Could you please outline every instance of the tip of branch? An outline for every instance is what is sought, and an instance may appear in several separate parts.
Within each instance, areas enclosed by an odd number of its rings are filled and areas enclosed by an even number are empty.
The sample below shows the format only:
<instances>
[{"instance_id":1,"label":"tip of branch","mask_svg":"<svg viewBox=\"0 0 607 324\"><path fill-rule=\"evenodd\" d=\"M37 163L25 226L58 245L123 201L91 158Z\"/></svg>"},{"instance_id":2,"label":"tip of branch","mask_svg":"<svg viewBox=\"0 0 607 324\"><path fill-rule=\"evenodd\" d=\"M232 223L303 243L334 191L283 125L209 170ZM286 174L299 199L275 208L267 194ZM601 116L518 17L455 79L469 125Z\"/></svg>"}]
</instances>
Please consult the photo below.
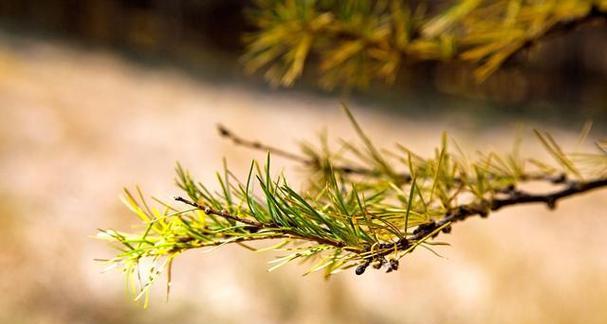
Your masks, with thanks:
<instances>
[{"instance_id":1,"label":"tip of branch","mask_svg":"<svg viewBox=\"0 0 607 324\"><path fill-rule=\"evenodd\" d=\"M217 124L217 129L220 135L220 136L225 137L231 137L231 131L221 124Z\"/></svg>"},{"instance_id":2,"label":"tip of branch","mask_svg":"<svg viewBox=\"0 0 607 324\"><path fill-rule=\"evenodd\" d=\"M198 207L196 208L200 207L195 203L180 196L177 196L173 198L175 199L173 200L184 203L193 207Z\"/></svg>"}]
</instances>

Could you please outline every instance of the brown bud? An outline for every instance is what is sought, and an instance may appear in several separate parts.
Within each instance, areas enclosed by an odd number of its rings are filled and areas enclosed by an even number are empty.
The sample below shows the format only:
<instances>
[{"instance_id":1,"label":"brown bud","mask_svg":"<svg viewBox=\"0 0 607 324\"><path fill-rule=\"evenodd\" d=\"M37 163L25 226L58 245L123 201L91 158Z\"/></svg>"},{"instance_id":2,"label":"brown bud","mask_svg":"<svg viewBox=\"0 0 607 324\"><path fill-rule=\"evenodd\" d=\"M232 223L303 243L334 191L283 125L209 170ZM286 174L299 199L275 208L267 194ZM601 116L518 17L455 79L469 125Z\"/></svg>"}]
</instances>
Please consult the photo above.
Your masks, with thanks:
<instances>
[{"instance_id":1,"label":"brown bud","mask_svg":"<svg viewBox=\"0 0 607 324\"><path fill-rule=\"evenodd\" d=\"M373 268L376 269L380 269L386 261L384 258L377 258L373 263Z\"/></svg>"},{"instance_id":2,"label":"brown bud","mask_svg":"<svg viewBox=\"0 0 607 324\"><path fill-rule=\"evenodd\" d=\"M548 208L551 210L554 210L556 207L556 200L553 198L549 198L551 199L548 199L546 203Z\"/></svg>"},{"instance_id":3,"label":"brown bud","mask_svg":"<svg viewBox=\"0 0 607 324\"><path fill-rule=\"evenodd\" d=\"M356 275L362 275L365 271L368 265L367 264L363 264L356 267L355 271Z\"/></svg>"},{"instance_id":4,"label":"brown bud","mask_svg":"<svg viewBox=\"0 0 607 324\"><path fill-rule=\"evenodd\" d=\"M395 259L391 259L389 262L389 267L387 272L395 271L398 270L399 266L399 261Z\"/></svg>"},{"instance_id":5,"label":"brown bud","mask_svg":"<svg viewBox=\"0 0 607 324\"><path fill-rule=\"evenodd\" d=\"M447 225L449 226L445 226L442 230L443 233L447 234L451 233L452 229L451 225Z\"/></svg>"}]
</instances>

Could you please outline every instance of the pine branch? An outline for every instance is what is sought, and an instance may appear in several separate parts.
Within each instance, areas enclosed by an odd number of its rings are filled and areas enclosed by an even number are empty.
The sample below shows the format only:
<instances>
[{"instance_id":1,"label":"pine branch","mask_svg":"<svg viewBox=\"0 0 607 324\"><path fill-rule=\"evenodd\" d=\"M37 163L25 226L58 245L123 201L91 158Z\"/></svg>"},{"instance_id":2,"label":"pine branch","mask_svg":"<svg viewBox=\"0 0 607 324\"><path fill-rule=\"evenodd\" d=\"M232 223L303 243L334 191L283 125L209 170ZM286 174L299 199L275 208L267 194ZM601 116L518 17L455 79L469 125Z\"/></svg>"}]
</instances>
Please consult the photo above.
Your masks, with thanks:
<instances>
[{"instance_id":1,"label":"pine branch","mask_svg":"<svg viewBox=\"0 0 607 324\"><path fill-rule=\"evenodd\" d=\"M251 141L239 136L223 125L219 125L217 126L220 136L232 141L235 145L261 151L265 153L270 153L275 156L279 156L302 164L306 166L318 169L322 167L322 163L317 156L309 158L290 152L268 145L258 141ZM334 171L346 174L354 174L366 176L376 176L379 174L375 171L367 168L354 166L336 165L338 166L331 166ZM411 181L411 176L405 172L398 175L405 184Z\"/></svg>"},{"instance_id":2,"label":"pine branch","mask_svg":"<svg viewBox=\"0 0 607 324\"><path fill-rule=\"evenodd\" d=\"M271 83L291 86L302 74L311 57L319 61L320 84L328 89L336 86L355 87L366 87L373 79L393 83L402 65L413 62L433 61L463 63L471 63L476 66L475 75L479 82L485 79L513 56L548 37L573 30L580 26L596 22L605 23L607 15L607 4L602 0L591 0L521 2L505 0L485 1L474 0L422 2L393 1L359 1L355 2L329 1L261 1L251 12L251 21L259 30L246 38L248 46L244 58L247 68L251 71L266 69L266 76Z\"/></svg>"},{"instance_id":3,"label":"pine branch","mask_svg":"<svg viewBox=\"0 0 607 324\"><path fill-rule=\"evenodd\" d=\"M250 148L263 151L264 152L269 152L275 156L279 156L301 163L309 165L315 163L315 161L307 159L303 157L293 153L261 143L262 142L248 140L244 138L240 137L235 134L230 130L224 126L218 123L217 128L220 135L221 136L230 140L236 145Z\"/></svg>"},{"instance_id":4,"label":"pine branch","mask_svg":"<svg viewBox=\"0 0 607 324\"><path fill-rule=\"evenodd\" d=\"M432 246L441 243L433 240L441 233L450 233L452 224L477 216L486 217L490 213L504 208L534 203L543 203L553 210L559 200L607 187L607 155L603 141L597 141L598 153L567 154L548 133L535 131L539 140L558 166L553 168L546 162L519 158L518 144L510 155L500 155L492 152L481 154L479 159L471 160L450 152L445 134L433 157L424 158L401 146L400 156L394 152L394 157L406 163L411 181L400 181L401 173L395 172L392 160L384 158L346 108L349 117L362 142L360 147L345 141L345 149L365 163L365 173L349 173L348 159L331 151L323 140L323 154L308 147L302 156L239 137L224 127L220 128L220 134L238 145L269 151L266 164L252 163L246 181L241 182L226 168L217 175L219 190L214 192L195 180L178 164L176 183L189 197L178 196L174 200L194 208L184 210L156 199L161 210L149 206L139 189L137 198L125 189L123 201L140 219L145 228L137 233L125 233L112 230L100 230L99 236L116 244L120 251L117 256L105 261L122 267L128 276L138 280L137 299L147 295L150 287L162 270L170 266L174 257L187 250L235 244L251 249L247 242L277 240L282 241L268 249L287 253L273 262L272 270L294 260L315 261L308 272L323 270L326 276L355 267L355 274L362 274L370 266L390 272L399 269L399 260L421 246L432 251ZM298 191L289 186L284 176L273 178L270 173L270 152L308 166L322 177L314 177L307 189ZM520 187L521 182L537 178L557 188L546 193L529 193ZM157 264L143 280L138 274L142 260L150 260ZM535 168L532 172L525 164L531 160ZM590 130L584 129L584 137Z\"/></svg>"},{"instance_id":5,"label":"pine branch","mask_svg":"<svg viewBox=\"0 0 607 324\"><path fill-rule=\"evenodd\" d=\"M468 204L459 206L448 212L444 217L437 221L433 221L421 225L414 231L412 236L400 239L395 244L383 244L379 246L379 250L367 257L357 269L357 275L362 274L371 262L373 260L380 259L396 250L407 250L417 241L424 240L429 237L436 238L440 232L447 233L451 233L451 224L463 221L473 216L480 216L484 218L488 217L490 211L496 211L505 207L535 203L544 203L548 208L552 210L556 208L556 204L559 200L581 194L590 191L603 188L607 188L607 177L586 181L570 181L566 187L560 190L544 194L531 194L520 190L512 189L508 197L496 199L486 200L479 203ZM390 267L388 270L392 271Z\"/></svg>"},{"instance_id":6,"label":"pine branch","mask_svg":"<svg viewBox=\"0 0 607 324\"><path fill-rule=\"evenodd\" d=\"M215 215L238 222L249 225L250 226L245 228L251 233L255 233L263 229L266 229L272 232L276 232L269 235L269 237L264 237L261 239L295 239L311 241L321 244L328 245L338 248L344 248L346 243L327 239L321 237L309 236L303 236L288 229L282 228L279 224L273 223L261 223L248 219L232 215L225 210L218 211L207 206L203 206L197 203L188 200L182 197L175 197L175 200L194 207L202 211L208 215ZM355 252L360 250L350 247L346 247L346 250L353 251ZM242 238L239 242L260 239L258 238L250 239Z\"/></svg>"},{"instance_id":7,"label":"pine branch","mask_svg":"<svg viewBox=\"0 0 607 324\"><path fill-rule=\"evenodd\" d=\"M256 221L238 217L230 214L225 210L218 211L207 206L203 206L199 204L178 196L174 198L176 201L181 202L196 208L202 211L208 215L216 215L224 218L230 220L246 224L251 226L256 229L261 229L265 227L265 224L260 223Z\"/></svg>"},{"instance_id":8,"label":"pine branch","mask_svg":"<svg viewBox=\"0 0 607 324\"><path fill-rule=\"evenodd\" d=\"M233 131L223 125L218 125L218 131L221 137L231 140L235 145L268 153L268 152L275 156L279 156L319 171L323 166L321 159L318 155L307 157L283 150L259 141L248 140L238 135ZM367 167L350 165L331 165L332 170L346 175L350 174L371 177L378 177L385 176L382 172ZM565 173L561 173L556 175L539 172L534 173L529 173L518 175L519 181L542 181L554 184L561 184L567 182L567 177ZM398 184L409 184L412 180L411 174L404 172L400 172L395 175ZM464 183L465 181L458 177L454 177L453 181L457 183Z\"/></svg>"}]
</instances>

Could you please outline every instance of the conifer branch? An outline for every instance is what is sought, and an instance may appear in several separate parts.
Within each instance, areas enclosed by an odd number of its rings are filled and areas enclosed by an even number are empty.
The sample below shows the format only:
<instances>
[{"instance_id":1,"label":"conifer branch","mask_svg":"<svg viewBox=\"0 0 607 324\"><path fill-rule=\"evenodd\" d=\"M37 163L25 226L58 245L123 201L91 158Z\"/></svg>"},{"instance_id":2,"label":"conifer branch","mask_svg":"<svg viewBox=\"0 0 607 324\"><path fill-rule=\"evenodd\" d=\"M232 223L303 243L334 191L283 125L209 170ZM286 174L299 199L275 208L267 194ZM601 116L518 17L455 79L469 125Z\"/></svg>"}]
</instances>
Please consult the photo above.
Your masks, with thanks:
<instances>
[{"instance_id":1,"label":"conifer branch","mask_svg":"<svg viewBox=\"0 0 607 324\"><path fill-rule=\"evenodd\" d=\"M240 137L235 134L230 130L224 126L218 123L217 128L220 136L230 140L236 145L250 148L263 151L264 152L269 152L273 155L282 157L298 162L305 164L313 164L314 162L296 154L274 147L265 144L257 141L253 141Z\"/></svg>"},{"instance_id":2,"label":"conifer branch","mask_svg":"<svg viewBox=\"0 0 607 324\"><path fill-rule=\"evenodd\" d=\"M226 219L246 224L251 226L257 229L265 228L265 225L256 221L251 220L243 218L229 214L226 210L216 210L207 206L201 205L195 202L190 201L182 197L179 196L174 198L176 201L181 202L196 208L202 211L208 215L214 215L222 217Z\"/></svg>"},{"instance_id":3,"label":"conifer branch","mask_svg":"<svg viewBox=\"0 0 607 324\"><path fill-rule=\"evenodd\" d=\"M318 168L322 168L322 163L318 157L307 158L288 151L271 146L259 141L251 141L239 136L228 128L220 124L217 126L220 136L232 141L235 145L260 151L285 158L302 164L309 167ZM332 166L332 169L337 172L341 172L345 174L353 174L369 176L378 176L377 172L367 168L354 166L336 165L338 166ZM411 181L411 175L402 172L399 176L405 184Z\"/></svg>"},{"instance_id":4,"label":"conifer branch","mask_svg":"<svg viewBox=\"0 0 607 324\"><path fill-rule=\"evenodd\" d=\"M490 1L471 0L422 2L398 0L386 1L260 1L251 11L251 22L259 29L247 37L247 51L244 56L247 69L253 71L265 69L267 79L272 83L290 87L301 74L312 56L318 63L321 86L331 89L336 86L355 87L365 87L373 80L381 80L387 83L393 83L402 65L412 62L429 61L469 63L476 67L474 74L480 83L512 57L549 36L569 31L594 21L605 22L607 15L607 3L603 0L544 1L537 2L500 0Z\"/></svg>"},{"instance_id":5,"label":"conifer branch","mask_svg":"<svg viewBox=\"0 0 607 324\"><path fill-rule=\"evenodd\" d=\"M251 233L255 233L263 229L266 229L277 233L273 233L268 236L265 236L261 238L253 238L254 240L263 239L287 239L291 238L295 239L311 241L321 244L328 245L339 248L345 248L345 243L320 237L310 236L303 236L288 229L282 228L279 224L271 223L272 224L263 223L240 217L229 214L226 210L216 210L207 206L203 206L199 204L178 196L175 200L194 207L202 211L208 215L215 215L234 221L249 225L250 226L245 228ZM346 250L353 251L360 251L351 247ZM245 241L252 240L245 237L240 241Z\"/></svg>"},{"instance_id":6,"label":"conifer branch","mask_svg":"<svg viewBox=\"0 0 607 324\"><path fill-rule=\"evenodd\" d=\"M170 266L174 257L187 250L218 247L228 244L238 244L249 249L256 249L243 244L252 241L281 240L278 244L267 248L287 254L274 261L273 269L295 260L314 262L309 272L323 270L326 277L351 267L360 275L370 266L392 272L399 268L399 260L421 246L432 251L434 246L447 244L433 240L441 233L450 233L452 224L477 216L486 217L489 213L508 207L542 202L554 210L558 201L607 186L607 154L605 141L597 141L598 153L567 154L548 133L536 131L536 136L558 166L553 168L546 162L520 158L516 144L512 153L503 155L492 152L480 154L479 159L471 160L449 150L446 133L433 157L424 158L401 146L401 152L392 154L408 166L407 175L414 180L406 182L400 180L393 161L382 155L346 108L348 115L362 142L360 147L346 141L345 149L365 163L366 172L348 177L346 157L330 152L325 142L322 154L307 146L302 156L239 137L224 127L219 132L238 145L269 151L266 164L252 163L246 181L240 181L227 169L217 174L219 190L214 192L195 180L178 164L176 183L188 196L177 196L174 200L194 208L185 210L158 200L159 209L149 207L139 189L137 198L126 189L123 199L128 208L142 220L143 230L137 233L125 233L112 230L100 230L99 236L116 244L120 251L117 256L105 261L121 266L128 275L136 279L142 259L158 263L147 279L139 282L138 297L146 295L160 270ZM310 166L315 175L306 190L296 190L289 186L284 176L274 177L270 174L270 157L273 153ZM544 193L530 193L521 188L522 182L533 179L545 181L555 189Z\"/></svg>"},{"instance_id":7,"label":"conifer branch","mask_svg":"<svg viewBox=\"0 0 607 324\"><path fill-rule=\"evenodd\" d=\"M505 207L535 203L544 203L548 208L552 210L556 208L556 204L559 200L601 188L607 188L607 177L586 181L570 181L565 188L550 193L542 194L532 194L521 190L511 189L509 196L506 198L497 198L459 206L448 212L444 217L439 220L419 225L410 237L401 238L395 244L386 244L380 245L380 251L374 253L366 259L362 263L357 270L358 275L362 274L368 266L372 260L380 259L389 254L394 250L406 250L411 247L413 243L424 239L430 236L435 239L440 232L447 233L451 233L451 224L463 221L473 216L488 217L490 212L499 210Z\"/></svg>"},{"instance_id":8,"label":"conifer branch","mask_svg":"<svg viewBox=\"0 0 607 324\"><path fill-rule=\"evenodd\" d=\"M236 145L255 150L257 150L294 161L317 170L324 167L319 156L315 155L309 158L257 141L248 140L238 135L233 131L223 125L217 125L218 131L221 137L231 140ZM567 177L565 173L554 175L550 173L539 172L533 173L526 173L518 175L518 180L524 182L539 181L543 181L554 184L561 184L567 182ZM346 175L350 174L371 177L379 177L384 175L380 171L361 166L345 165L331 165L332 170ZM412 180L412 175L406 172L396 173L397 182L401 184L409 184ZM465 182L459 177L454 177L453 181L457 183Z\"/></svg>"}]
</instances>

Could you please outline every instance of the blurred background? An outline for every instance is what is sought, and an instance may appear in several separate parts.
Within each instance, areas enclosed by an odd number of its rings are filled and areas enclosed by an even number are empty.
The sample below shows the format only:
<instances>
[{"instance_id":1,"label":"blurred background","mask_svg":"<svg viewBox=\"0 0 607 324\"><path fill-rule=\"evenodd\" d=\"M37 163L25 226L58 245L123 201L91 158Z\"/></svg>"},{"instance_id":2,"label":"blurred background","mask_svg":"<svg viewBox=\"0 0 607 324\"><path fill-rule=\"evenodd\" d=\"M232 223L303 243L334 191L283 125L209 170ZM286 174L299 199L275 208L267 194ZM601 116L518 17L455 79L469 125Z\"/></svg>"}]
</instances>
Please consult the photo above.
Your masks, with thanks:
<instances>
[{"instance_id":1,"label":"blurred background","mask_svg":"<svg viewBox=\"0 0 607 324\"><path fill-rule=\"evenodd\" d=\"M185 323L445 323L495 322L512 323L604 323L607 319L607 253L606 192L593 192L564 202L553 213L538 205L504 210L486 219L474 219L458 225L447 239L453 246L441 249L444 260L422 250L403 260L401 270L392 274L370 271L360 278L347 271L325 282L320 275L300 276L307 268L293 264L270 274L266 270L273 254L256 254L233 246L210 253L188 252L175 261L170 302L164 302L164 282L155 286L150 308L145 310L130 300L120 271L101 272L103 266L92 259L112 257L114 252L106 244L93 238L97 228L131 229L138 222L117 200L122 188L140 185L146 193L167 200L177 193L172 181L175 162L179 161L203 181L211 184L224 156L237 175L245 176L251 158L262 159L264 154L232 146L218 137L215 126L219 121L245 136L296 151L298 140L313 140L324 127L332 137L355 138L338 106L345 99L376 143L388 148L398 141L423 154L431 154L444 129L473 153L478 149L509 150L517 126L546 128L568 148L573 148L584 121L594 121L591 139L607 137L607 26L589 26L545 41L527 50L481 85L474 83L465 69L424 64L404 69L394 87L375 86L365 91L319 91L312 76L305 76L293 89L271 88L259 76L245 74L239 61L243 48L240 37L251 29L242 13L248 1L158 0L2 0L0 4L0 292L0 323L160 323L178 321ZM290 178L303 179L307 175L288 161L277 161ZM528 155L545 155L531 137L523 148Z\"/></svg>"}]
</instances>

